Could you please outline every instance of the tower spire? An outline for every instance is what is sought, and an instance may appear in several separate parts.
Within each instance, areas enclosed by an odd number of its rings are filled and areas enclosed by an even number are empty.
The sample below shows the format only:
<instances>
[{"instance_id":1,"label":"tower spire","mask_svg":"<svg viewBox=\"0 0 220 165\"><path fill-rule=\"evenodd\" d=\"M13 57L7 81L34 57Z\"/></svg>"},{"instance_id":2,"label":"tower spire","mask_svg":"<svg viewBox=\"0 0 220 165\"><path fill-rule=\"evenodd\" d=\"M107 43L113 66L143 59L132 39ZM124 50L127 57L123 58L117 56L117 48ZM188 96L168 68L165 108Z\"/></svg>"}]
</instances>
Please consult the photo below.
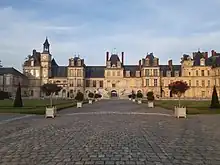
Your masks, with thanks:
<instances>
[{"instance_id":1,"label":"tower spire","mask_svg":"<svg viewBox=\"0 0 220 165\"><path fill-rule=\"evenodd\" d=\"M43 46L43 52L48 53L49 53L50 44L49 43L47 35L44 43Z\"/></svg>"}]
</instances>

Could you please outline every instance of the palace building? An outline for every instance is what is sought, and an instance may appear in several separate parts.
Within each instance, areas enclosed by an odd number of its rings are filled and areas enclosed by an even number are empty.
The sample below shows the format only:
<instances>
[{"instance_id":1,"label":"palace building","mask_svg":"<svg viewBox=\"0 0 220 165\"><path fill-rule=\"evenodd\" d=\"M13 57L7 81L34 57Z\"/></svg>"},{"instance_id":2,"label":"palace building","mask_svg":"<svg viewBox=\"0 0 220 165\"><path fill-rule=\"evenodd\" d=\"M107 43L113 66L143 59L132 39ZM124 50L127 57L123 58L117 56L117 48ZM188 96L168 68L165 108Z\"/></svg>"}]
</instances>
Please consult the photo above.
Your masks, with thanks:
<instances>
[{"instance_id":1,"label":"palace building","mask_svg":"<svg viewBox=\"0 0 220 165\"><path fill-rule=\"evenodd\" d=\"M168 88L169 83L179 80L186 81L191 88L185 93L185 98L210 98L212 94L213 86L216 85L218 93L220 93L220 53L216 53L213 49L210 56L208 56L208 52L200 52L200 51L192 53L192 56L184 54L181 59L181 63L178 65L174 65L170 59L167 65L160 65L159 58L155 57L153 53L148 54L138 61L136 65L125 65L124 60L125 55L123 51L119 54L106 52L106 63L102 66L89 66L84 63L84 59L77 57L69 58L67 66L59 66L50 53L50 45L47 38L43 45L43 51L41 52L33 51L32 55L29 55L23 65L23 71L29 80L29 95L33 97L39 97L43 95L40 87L46 83L56 83L64 88L58 93L57 97L74 97L77 91L81 90L86 96L89 91L101 93L104 98L109 98L115 96L122 98L127 98L127 95L134 91L142 91L145 97L148 91L153 91L156 97L168 98L173 97Z\"/></svg>"}]
</instances>

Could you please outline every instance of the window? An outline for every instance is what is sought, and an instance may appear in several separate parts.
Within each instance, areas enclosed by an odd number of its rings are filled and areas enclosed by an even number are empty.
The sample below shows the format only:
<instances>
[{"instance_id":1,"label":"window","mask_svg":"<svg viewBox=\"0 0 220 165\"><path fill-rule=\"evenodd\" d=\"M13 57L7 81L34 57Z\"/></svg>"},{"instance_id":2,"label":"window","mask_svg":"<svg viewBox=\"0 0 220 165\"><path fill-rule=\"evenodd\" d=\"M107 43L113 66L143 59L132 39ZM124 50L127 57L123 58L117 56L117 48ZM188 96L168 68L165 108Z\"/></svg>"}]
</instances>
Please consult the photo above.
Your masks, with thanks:
<instances>
[{"instance_id":1,"label":"window","mask_svg":"<svg viewBox=\"0 0 220 165\"><path fill-rule=\"evenodd\" d=\"M116 87L116 84L112 84L112 87Z\"/></svg>"},{"instance_id":2,"label":"window","mask_svg":"<svg viewBox=\"0 0 220 165\"><path fill-rule=\"evenodd\" d=\"M146 69L145 72L145 76L149 76L149 69Z\"/></svg>"},{"instance_id":3,"label":"window","mask_svg":"<svg viewBox=\"0 0 220 165\"><path fill-rule=\"evenodd\" d=\"M189 80L189 86L191 86L191 80Z\"/></svg>"},{"instance_id":4,"label":"window","mask_svg":"<svg viewBox=\"0 0 220 165\"><path fill-rule=\"evenodd\" d=\"M157 69L154 69L153 71L153 75L156 76L158 76L158 72Z\"/></svg>"},{"instance_id":5,"label":"window","mask_svg":"<svg viewBox=\"0 0 220 165\"><path fill-rule=\"evenodd\" d=\"M90 87L90 80L86 80L86 87Z\"/></svg>"},{"instance_id":6,"label":"window","mask_svg":"<svg viewBox=\"0 0 220 165\"><path fill-rule=\"evenodd\" d=\"M81 71L81 69L77 69L77 77L81 77L82 76Z\"/></svg>"},{"instance_id":7,"label":"window","mask_svg":"<svg viewBox=\"0 0 220 165\"><path fill-rule=\"evenodd\" d=\"M120 71L117 71L117 76L120 76Z\"/></svg>"},{"instance_id":8,"label":"window","mask_svg":"<svg viewBox=\"0 0 220 165\"><path fill-rule=\"evenodd\" d=\"M175 77L179 77L179 71L175 71Z\"/></svg>"},{"instance_id":9,"label":"window","mask_svg":"<svg viewBox=\"0 0 220 165\"><path fill-rule=\"evenodd\" d=\"M110 76L110 71L107 71L107 76Z\"/></svg>"},{"instance_id":10,"label":"window","mask_svg":"<svg viewBox=\"0 0 220 165\"><path fill-rule=\"evenodd\" d=\"M149 86L149 79L146 79L146 86Z\"/></svg>"},{"instance_id":11,"label":"window","mask_svg":"<svg viewBox=\"0 0 220 165\"><path fill-rule=\"evenodd\" d=\"M34 60L31 61L31 66L34 66Z\"/></svg>"},{"instance_id":12,"label":"window","mask_svg":"<svg viewBox=\"0 0 220 165\"><path fill-rule=\"evenodd\" d=\"M198 76L198 71L196 69L196 76Z\"/></svg>"},{"instance_id":13,"label":"window","mask_svg":"<svg viewBox=\"0 0 220 165\"><path fill-rule=\"evenodd\" d=\"M205 91L202 91L202 97L205 97Z\"/></svg>"},{"instance_id":14,"label":"window","mask_svg":"<svg viewBox=\"0 0 220 165\"><path fill-rule=\"evenodd\" d=\"M126 71L126 77L130 77L130 71Z\"/></svg>"},{"instance_id":15,"label":"window","mask_svg":"<svg viewBox=\"0 0 220 165\"><path fill-rule=\"evenodd\" d=\"M210 87L210 80L208 80L208 87Z\"/></svg>"},{"instance_id":16,"label":"window","mask_svg":"<svg viewBox=\"0 0 220 165\"><path fill-rule=\"evenodd\" d=\"M157 86L157 79L154 79L154 86Z\"/></svg>"},{"instance_id":17,"label":"window","mask_svg":"<svg viewBox=\"0 0 220 165\"><path fill-rule=\"evenodd\" d=\"M31 70L30 72L33 77L34 75L34 70Z\"/></svg>"},{"instance_id":18,"label":"window","mask_svg":"<svg viewBox=\"0 0 220 165\"><path fill-rule=\"evenodd\" d=\"M115 71L112 71L112 76L115 76Z\"/></svg>"},{"instance_id":19,"label":"window","mask_svg":"<svg viewBox=\"0 0 220 165\"><path fill-rule=\"evenodd\" d=\"M196 85L198 88L199 84L199 81L197 79L196 81Z\"/></svg>"},{"instance_id":20,"label":"window","mask_svg":"<svg viewBox=\"0 0 220 165\"><path fill-rule=\"evenodd\" d=\"M103 80L101 80L100 83L100 87L103 88Z\"/></svg>"},{"instance_id":21,"label":"window","mask_svg":"<svg viewBox=\"0 0 220 165\"><path fill-rule=\"evenodd\" d=\"M210 74L209 70L207 70L207 76L211 75Z\"/></svg>"},{"instance_id":22,"label":"window","mask_svg":"<svg viewBox=\"0 0 220 165\"><path fill-rule=\"evenodd\" d=\"M73 70L71 68L70 72L70 76L73 77Z\"/></svg>"},{"instance_id":23,"label":"window","mask_svg":"<svg viewBox=\"0 0 220 165\"><path fill-rule=\"evenodd\" d=\"M189 72L189 77L191 74L191 72Z\"/></svg>"},{"instance_id":24,"label":"window","mask_svg":"<svg viewBox=\"0 0 220 165\"><path fill-rule=\"evenodd\" d=\"M202 86L205 87L205 80L202 80Z\"/></svg>"},{"instance_id":25,"label":"window","mask_svg":"<svg viewBox=\"0 0 220 165\"><path fill-rule=\"evenodd\" d=\"M93 80L93 87L96 87L96 80Z\"/></svg>"},{"instance_id":26,"label":"window","mask_svg":"<svg viewBox=\"0 0 220 165\"><path fill-rule=\"evenodd\" d=\"M41 76L40 75L39 70L35 70L35 75L37 78Z\"/></svg>"},{"instance_id":27,"label":"window","mask_svg":"<svg viewBox=\"0 0 220 165\"><path fill-rule=\"evenodd\" d=\"M167 73L167 77L170 77L171 75L171 71L167 71L166 75Z\"/></svg>"},{"instance_id":28,"label":"window","mask_svg":"<svg viewBox=\"0 0 220 165\"><path fill-rule=\"evenodd\" d=\"M77 87L81 87L82 86L81 81L80 79L77 79Z\"/></svg>"},{"instance_id":29,"label":"window","mask_svg":"<svg viewBox=\"0 0 220 165\"><path fill-rule=\"evenodd\" d=\"M6 78L6 85L10 85L12 83L10 81L11 79L8 75Z\"/></svg>"},{"instance_id":30,"label":"window","mask_svg":"<svg viewBox=\"0 0 220 165\"><path fill-rule=\"evenodd\" d=\"M204 71L205 70L201 70L201 76L205 76Z\"/></svg>"}]
</instances>

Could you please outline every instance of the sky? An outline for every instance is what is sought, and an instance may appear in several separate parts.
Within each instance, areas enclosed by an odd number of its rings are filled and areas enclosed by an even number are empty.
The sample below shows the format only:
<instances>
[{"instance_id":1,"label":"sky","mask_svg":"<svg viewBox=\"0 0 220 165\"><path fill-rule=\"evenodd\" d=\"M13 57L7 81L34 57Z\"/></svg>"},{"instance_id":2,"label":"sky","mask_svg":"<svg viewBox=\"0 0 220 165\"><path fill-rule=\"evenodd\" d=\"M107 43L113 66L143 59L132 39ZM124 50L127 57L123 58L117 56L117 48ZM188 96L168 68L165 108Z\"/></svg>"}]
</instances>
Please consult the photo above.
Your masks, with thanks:
<instances>
[{"instance_id":1,"label":"sky","mask_svg":"<svg viewBox=\"0 0 220 165\"><path fill-rule=\"evenodd\" d=\"M67 65L69 58L79 54L81 58L84 58L86 65L105 65L105 52L125 52L125 64L138 64L139 60L145 57L147 53L153 52L155 56L160 59L160 64L167 64L168 59L173 59L174 64L180 64L180 59L183 54L190 54L194 51L206 51L210 52L213 49L220 52L220 0L186 0L182 1L172 0L61 0L0 0L0 59L4 67L14 67L20 70L25 58L32 53L33 48L42 53L42 45L47 35L51 46L51 53L59 65Z\"/></svg>"}]
</instances>

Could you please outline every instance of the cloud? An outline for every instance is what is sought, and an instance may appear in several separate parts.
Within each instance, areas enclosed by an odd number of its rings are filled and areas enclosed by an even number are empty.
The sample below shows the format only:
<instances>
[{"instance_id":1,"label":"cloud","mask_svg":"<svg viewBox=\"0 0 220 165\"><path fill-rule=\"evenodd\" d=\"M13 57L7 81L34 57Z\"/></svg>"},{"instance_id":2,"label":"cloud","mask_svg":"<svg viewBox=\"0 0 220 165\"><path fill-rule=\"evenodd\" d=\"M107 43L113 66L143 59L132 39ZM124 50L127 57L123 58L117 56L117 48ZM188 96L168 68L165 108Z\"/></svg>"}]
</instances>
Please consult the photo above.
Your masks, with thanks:
<instances>
[{"instance_id":1,"label":"cloud","mask_svg":"<svg viewBox=\"0 0 220 165\"><path fill-rule=\"evenodd\" d=\"M68 58L78 53L84 58L87 65L105 65L105 51L112 51L115 47L118 52L125 51L125 62L131 64L137 64L139 59L143 58L147 52L154 52L155 56L159 57L162 64L167 63L168 59L172 58L176 64L179 64L180 56L184 53L190 53L199 49L206 51L213 49L220 51L219 36L220 38L220 20L218 16L220 13L220 4L215 0L206 1L202 0L191 1L187 0L178 3L173 0L166 0L162 1L156 0L129 0L125 1L108 0L104 1L100 0L89 0L87 1L67 0L60 1L56 0L32 0L28 2L23 6L14 0L6 1L2 1L6 3L0 7L0 21L5 23L0 23L0 58L5 66L13 66L20 69L25 57L32 52L32 49L42 50L42 44L47 35L51 44L51 50L53 55L59 64L64 65L68 63Z\"/></svg>"}]
</instances>

